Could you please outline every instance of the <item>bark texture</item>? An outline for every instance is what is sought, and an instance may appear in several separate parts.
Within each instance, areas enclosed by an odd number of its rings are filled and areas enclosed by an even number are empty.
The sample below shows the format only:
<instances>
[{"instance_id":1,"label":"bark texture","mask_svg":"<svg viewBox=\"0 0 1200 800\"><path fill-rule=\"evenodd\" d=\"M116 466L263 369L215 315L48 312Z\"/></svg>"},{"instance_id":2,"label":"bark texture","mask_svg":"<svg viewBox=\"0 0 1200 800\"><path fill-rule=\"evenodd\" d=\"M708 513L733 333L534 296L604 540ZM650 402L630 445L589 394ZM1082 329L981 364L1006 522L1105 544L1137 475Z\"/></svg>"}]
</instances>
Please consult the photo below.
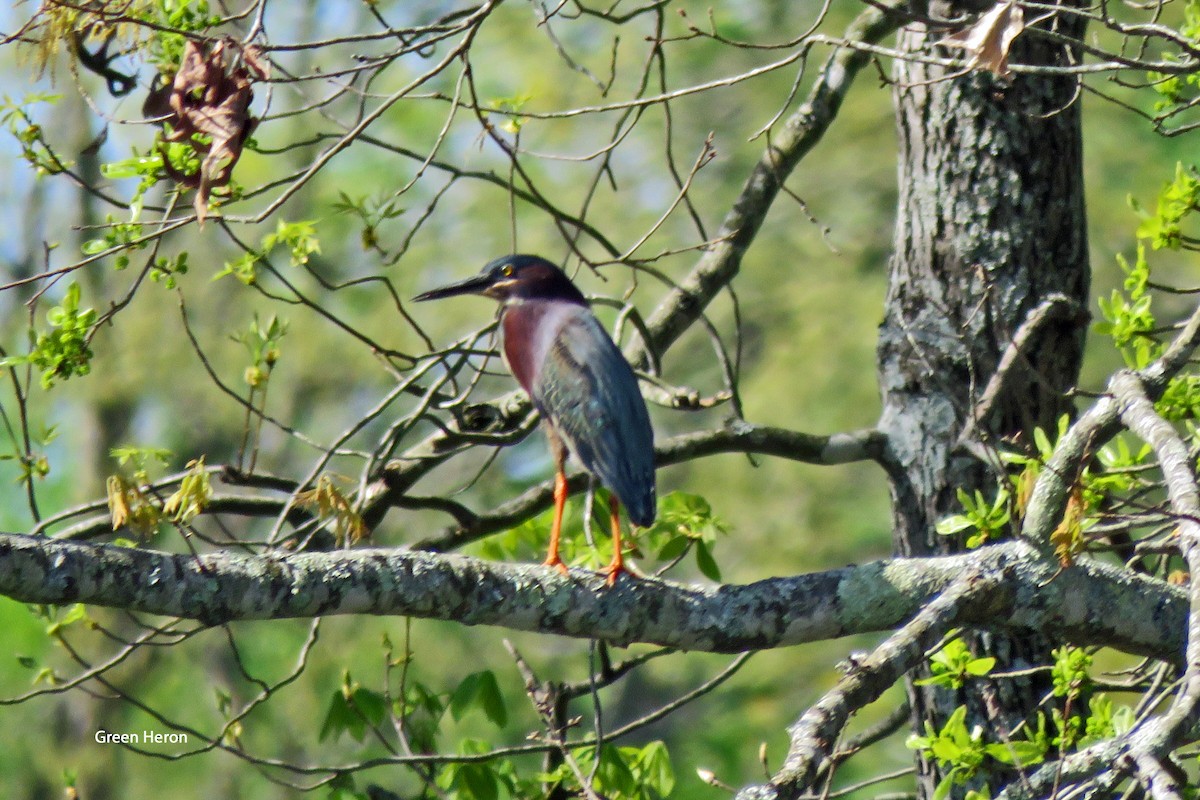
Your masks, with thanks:
<instances>
[{"instance_id":1,"label":"bark texture","mask_svg":"<svg viewBox=\"0 0 1200 800\"><path fill-rule=\"evenodd\" d=\"M1102 644L1171 661L1180 659L1187 613L1186 592L1164 582L1105 565L1083 563L1061 572L1025 542L1010 542L973 552L937 558L895 559L743 585L690 586L646 577L607 588L603 575L575 569L568 577L542 565L495 564L459 555L367 548L329 552L250 556L225 551L197 556L0 532L0 594L22 602L60 605L77 602L218 624L223 622L352 614L403 615L602 640L617 644L651 643L694 651L735 653L895 629L967 574L994 576L963 604L954 624L1038 629L1071 644Z\"/></svg>"},{"instance_id":2,"label":"bark texture","mask_svg":"<svg viewBox=\"0 0 1200 800\"><path fill-rule=\"evenodd\" d=\"M994 491L996 465L981 456L1004 439L1028 442L1035 425L1052 432L1056 419L1070 408L1065 396L1077 379L1082 354L1089 278L1081 165L1080 107L1074 78L1019 75L1008 81L980 71L949 79L943 67L898 60L895 70L899 149L899 206L885 317L877 350L884 409L880 428L891 441L888 456L896 553L910 556L953 551L953 540L935 534L936 521L960 510L955 489ZM981 697L910 686L915 725L940 724L965 701L976 723L1010 728L1038 703L1042 687L1029 681L1008 681L996 686L1001 708L986 709ZM976 641L976 648L997 656L1002 669L1018 669L1045 662L1052 644L1045 637L992 637ZM1015 41L1011 61L1044 65L1065 64L1070 53L1027 30ZM935 45L947 33L913 25L900 35L901 48L914 53L952 54ZM936 18L962 18L970 8L933 4L922 11ZM928 796L941 776L925 763L921 790ZM1073 22L1050 20L1043 24L1072 27Z\"/></svg>"}]
</instances>

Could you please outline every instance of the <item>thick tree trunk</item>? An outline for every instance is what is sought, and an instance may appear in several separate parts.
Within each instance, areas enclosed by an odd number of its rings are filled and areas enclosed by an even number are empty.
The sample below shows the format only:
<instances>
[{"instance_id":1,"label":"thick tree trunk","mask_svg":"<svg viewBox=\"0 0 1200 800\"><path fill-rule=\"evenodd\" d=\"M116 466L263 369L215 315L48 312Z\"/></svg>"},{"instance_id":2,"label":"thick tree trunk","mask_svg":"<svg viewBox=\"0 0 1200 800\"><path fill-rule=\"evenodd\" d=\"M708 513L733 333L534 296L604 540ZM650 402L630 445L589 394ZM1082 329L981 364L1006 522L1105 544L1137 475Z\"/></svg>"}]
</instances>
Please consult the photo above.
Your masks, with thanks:
<instances>
[{"instance_id":1,"label":"thick tree trunk","mask_svg":"<svg viewBox=\"0 0 1200 800\"><path fill-rule=\"evenodd\" d=\"M1056 418L1070 408L1063 394L1075 384L1082 355L1089 276L1081 167L1080 103L1073 78L1016 76L1010 83L980 71L948 80L940 67L898 60L894 93L899 129L899 207L885 318L877 350L883 405L882 427L891 438L889 457L895 551L901 555L919 555L953 550L957 542L934 533L937 520L960 510L955 489L996 491L996 467L978 456L1007 437L1028 440L1034 425L1053 431ZM1033 708L1045 687L1026 681L1003 681L985 688L987 701L979 694L909 686L918 732L927 720L939 728L955 707L964 704L995 741ZM1045 663L1051 642L980 637L971 644L1000 658L999 670ZM1011 55L1014 63L1064 64L1069 53L1026 32L1018 39ZM900 46L913 53L951 53L933 46L947 31L927 31L917 24L900 35ZM1002 389L981 416L981 401L1000 364L1009 363ZM922 793L928 797L940 778L934 765L923 763ZM962 17L962 9L922 8L933 17ZM965 428L975 432L974 456L958 441ZM1024 341L1020 358L1004 357L1013 340Z\"/></svg>"}]
</instances>

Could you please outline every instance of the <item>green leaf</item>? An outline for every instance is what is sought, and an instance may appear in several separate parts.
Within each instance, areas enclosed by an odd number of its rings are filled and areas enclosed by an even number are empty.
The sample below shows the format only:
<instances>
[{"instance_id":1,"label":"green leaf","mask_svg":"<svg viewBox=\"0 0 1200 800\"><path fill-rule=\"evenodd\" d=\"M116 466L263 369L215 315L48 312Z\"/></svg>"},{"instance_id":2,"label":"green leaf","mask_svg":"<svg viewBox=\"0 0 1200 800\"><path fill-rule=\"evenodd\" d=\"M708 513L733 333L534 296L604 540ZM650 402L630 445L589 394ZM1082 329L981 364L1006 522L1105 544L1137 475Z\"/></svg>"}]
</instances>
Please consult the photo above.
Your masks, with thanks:
<instances>
[{"instance_id":1,"label":"green leaf","mask_svg":"<svg viewBox=\"0 0 1200 800\"><path fill-rule=\"evenodd\" d=\"M151 447L139 447L130 445L111 448L109 453L121 466L130 466L139 471L147 469L149 462L153 459L164 465L168 464L173 453L170 449Z\"/></svg>"},{"instance_id":2,"label":"green leaf","mask_svg":"<svg viewBox=\"0 0 1200 800\"><path fill-rule=\"evenodd\" d=\"M941 535L952 535L973 527L974 524L970 518L962 515L955 515L939 521L936 526L936 532Z\"/></svg>"},{"instance_id":3,"label":"green leaf","mask_svg":"<svg viewBox=\"0 0 1200 800\"><path fill-rule=\"evenodd\" d=\"M0 359L0 368L10 368L25 364L30 363L30 356L11 356Z\"/></svg>"},{"instance_id":4,"label":"green leaf","mask_svg":"<svg viewBox=\"0 0 1200 800\"><path fill-rule=\"evenodd\" d=\"M1044 458L1053 452L1053 445L1049 440L1044 430L1037 426L1034 431L1034 439L1035 445L1038 451Z\"/></svg>"},{"instance_id":5,"label":"green leaf","mask_svg":"<svg viewBox=\"0 0 1200 800\"><path fill-rule=\"evenodd\" d=\"M407 731L414 749L431 751L436 749L436 738L445 709L442 697L411 677L403 699L395 700L393 714L404 719Z\"/></svg>"},{"instance_id":6,"label":"green leaf","mask_svg":"<svg viewBox=\"0 0 1200 800\"><path fill-rule=\"evenodd\" d=\"M931 685L942 686L946 688L955 688L954 675L947 673L940 673L923 678L915 680L914 684L918 686L926 686Z\"/></svg>"},{"instance_id":7,"label":"green leaf","mask_svg":"<svg viewBox=\"0 0 1200 800\"><path fill-rule=\"evenodd\" d=\"M685 552L691 541L687 536L677 536L668 540L658 552L658 559L664 561L671 561L679 557Z\"/></svg>"},{"instance_id":8,"label":"green leaf","mask_svg":"<svg viewBox=\"0 0 1200 800\"><path fill-rule=\"evenodd\" d=\"M163 501L162 509L163 515L169 515L177 522L187 524L204 510L212 496L211 484L204 455L187 463L188 472L180 482L178 489Z\"/></svg>"},{"instance_id":9,"label":"green leaf","mask_svg":"<svg viewBox=\"0 0 1200 800\"><path fill-rule=\"evenodd\" d=\"M961 488L956 488L956 497L962 507L967 510L973 510L975 506L974 499L971 494Z\"/></svg>"},{"instance_id":10,"label":"green leaf","mask_svg":"<svg viewBox=\"0 0 1200 800\"><path fill-rule=\"evenodd\" d=\"M665 535L670 537L681 535L691 539L715 540L716 536L727 531L727 525L713 514L710 504L702 496L681 492L673 492L660 499L657 520L646 533L652 537L656 535Z\"/></svg>"},{"instance_id":11,"label":"green leaf","mask_svg":"<svg viewBox=\"0 0 1200 800\"><path fill-rule=\"evenodd\" d=\"M481 673L476 672L465 677L451 695L449 706L452 717L455 721L460 721L472 707L475 703Z\"/></svg>"},{"instance_id":12,"label":"green leaf","mask_svg":"<svg viewBox=\"0 0 1200 800\"><path fill-rule=\"evenodd\" d=\"M262 250L268 253L278 245L284 245L289 249L290 259L293 266L300 266L307 263L310 256L321 252L319 241L316 236L316 221L307 221L287 222L279 219L274 233L265 235L262 239Z\"/></svg>"},{"instance_id":13,"label":"green leaf","mask_svg":"<svg viewBox=\"0 0 1200 800\"><path fill-rule=\"evenodd\" d=\"M492 770L486 765L473 763L447 764L438 775L437 784L443 789L455 792L454 796L463 800L495 800L499 796L497 780Z\"/></svg>"},{"instance_id":14,"label":"green leaf","mask_svg":"<svg viewBox=\"0 0 1200 800\"><path fill-rule=\"evenodd\" d=\"M329 792L326 796L327 800L369 800L368 793L356 791L352 774L338 773L328 784Z\"/></svg>"},{"instance_id":15,"label":"green leaf","mask_svg":"<svg viewBox=\"0 0 1200 800\"><path fill-rule=\"evenodd\" d=\"M454 721L460 721L471 709L480 708L489 720L499 727L503 727L507 722L507 711L500 688L493 672L489 670L470 674L462 681L452 694L450 701L450 710Z\"/></svg>"},{"instance_id":16,"label":"green leaf","mask_svg":"<svg viewBox=\"0 0 1200 800\"><path fill-rule=\"evenodd\" d=\"M115 180L139 177L155 182L162 169L162 155L155 151L153 155L145 156L136 156L132 158L101 165L101 173L106 179Z\"/></svg>"},{"instance_id":17,"label":"green leaf","mask_svg":"<svg viewBox=\"0 0 1200 800\"><path fill-rule=\"evenodd\" d=\"M67 607L65 613L57 620L48 625L46 631L47 635L54 636L58 634L61 630L77 622L88 620L85 604L80 603L76 603Z\"/></svg>"},{"instance_id":18,"label":"green leaf","mask_svg":"<svg viewBox=\"0 0 1200 800\"><path fill-rule=\"evenodd\" d=\"M994 667L997 659L993 657L982 657L973 659L966 664L966 672L974 676L984 676L990 673Z\"/></svg>"},{"instance_id":19,"label":"green leaf","mask_svg":"<svg viewBox=\"0 0 1200 800\"><path fill-rule=\"evenodd\" d=\"M718 566L711 554L708 544L701 540L697 540L695 549L697 566L704 576L715 582L721 582L721 574Z\"/></svg>"},{"instance_id":20,"label":"green leaf","mask_svg":"<svg viewBox=\"0 0 1200 800\"><path fill-rule=\"evenodd\" d=\"M985 752L994 759L1006 765L1029 767L1044 761L1045 749L1035 742L1023 740L1017 740L1009 743L996 743L988 744L985 748Z\"/></svg>"},{"instance_id":21,"label":"green leaf","mask_svg":"<svg viewBox=\"0 0 1200 800\"><path fill-rule=\"evenodd\" d=\"M929 749L930 753L940 761L952 763L959 760L963 753L963 748L951 738L940 737L933 740Z\"/></svg>"},{"instance_id":22,"label":"green leaf","mask_svg":"<svg viewBox=\"0 0 1200 800\"><path fill-rule=\"evenodd\" d=\"M479 687L479 696L486 717L498 727L503 728L507 722L507 712L505 703L497 681L492 671L485 671L481 677Z\"/></svg>"},{"instance_id":23,"label":"green leaf","mask_svg":"<svg viewBox=\"0 0 1200 800\"><path fill-rule=\"evenodd\" d=\"M1058 697L1075 696L1090 683L1089 669L1092 663L1092 656L1085 649L1068 646L1063 646L1052 651L1055 661L1051 669L1054 696Z\"/></svg>"},{"instance_id":24,"label":"green leaf","mask_svg":"<svg viewBox=\"0 0 1200 800\"><path fill-rule=\"evenodd\" d=\"M496 779L491 770L486 765L472 764L466 764L459 772L462 787L467 790L466 796L476 800L495 800L498 796L498 787Z\"/></svg>"},{"instance_id":25,"label":"green leaf","mask_svg":"<svg viewBox=\"0 0 1200 800\"><path fill-rule=\"evenodd\" d=\"M628 761L637 754L638 749L633 747L623 747L605 746L601 751L599 768L597 772L597 788L600 794L607 796L620 795L631 797L637 796L639 787Z\"/></svg>"},{"instance_id":26,"label":"green leaf","mask_svg":"<svg viewBox=\"0 0 1200 800\"><path fill-rule=\"evenodd\" d=\"M80 291L78 284L72 283L66 290L61 305L51 308L45 315L51 329L39 334L30 333L34 343L31 352L23 359L42 370L41 384L44 389L50 389L56 380L89 374L92 352L88 344L90 330L98 316L94 308L79 309Z\"/></svg>"},{"instance_id":27,"label":"green leaf","mask_svg":"<svg viewBox=\"0 0 1200 800\"><path fill-rule=\"evenodd\" d=\"M319 743L328 740L335 741L344 733L349 733L356 741L362 741L365 735L365 724L361 717L352 709L347 700L344 691L338 688L332 695L329 706L318 737Z\"/></svg>"},{"instance_id":28,"label":"green leaf","mask_svg":"<svg viewBox=\"0 0 1200 800\"><path fill-rule=\"evenodd\" d=\"M439 772L436 778L436 785L449 792L457 800L493 800L498 797L502 779L511 789L511 770L505 771L505 762L493 763L448 763ZM492 748L487 742L473 739L464 739L458 747L461 755L476 755L488 752Z\"/></svg>"},{"instance_id":29,"label":"green leaf","mask_svg":"<svg viewBox=\"0 0 1200 800\"><path fill-rule=\"evenodd\" d=\"M379 725L386 719L388 706L386 701L382 694L360 686L355 688L350 697L350 705L371 725Z\"/></svg>"},{"instance_id":30,"label":"green leaf","mask_svg":"<svg viewBox=\"0 0 1200 800\"><path fill-rule=\"evenodd\" d=\"M564 763L557 766L553 771L547 772L543 771L534 773L534 778L540 782L551 784L556 784L568 781L573 777L570 767Z\"/></svg>"},{"instance_id":31,"label":"green leaf","mask_svg":"<svg viewBox=\"0 0 1200 800\"><path fill-rule=\"evenodd\" d=\"M641 748L636 757L635 777L641 786L654 792L663 797L670 796L675 786L675 776L667 748L664 742L660 740L652 742Z\"/></svg>"}]
</instances>

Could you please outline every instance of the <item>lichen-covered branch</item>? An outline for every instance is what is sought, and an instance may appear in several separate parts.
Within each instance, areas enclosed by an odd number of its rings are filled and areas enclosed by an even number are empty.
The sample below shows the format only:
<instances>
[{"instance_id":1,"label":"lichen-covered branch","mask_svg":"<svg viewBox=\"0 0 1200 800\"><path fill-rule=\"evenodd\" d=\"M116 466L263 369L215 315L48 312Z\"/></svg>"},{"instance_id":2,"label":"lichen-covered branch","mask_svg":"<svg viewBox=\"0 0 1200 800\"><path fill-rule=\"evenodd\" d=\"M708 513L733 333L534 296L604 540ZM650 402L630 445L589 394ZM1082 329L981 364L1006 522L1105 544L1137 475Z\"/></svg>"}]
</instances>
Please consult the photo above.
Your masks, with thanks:
<instances>
[{"instance_id":1,"label":"lichen-covered branch","mask_svg":"<svg viewBox=\"0 0 1200 800\"><path fill-rule=\"evenodd\" d=\"M887 639L866 658L853 664L836 686L805 712L790 730L791 742L786 761L768 784L748 787L738 794L738 800L788 800L814 788L813 783L829 766L829 758L850 715L877 699L917 664L937 641L966 614L965 606L980 596L994 603L1006 585L1001 575L995 573L985 578L968 574L961 578L923 608L915 618Z\"/></svg>"},{"instance_id":2,"label":"lichen-covered branch","mask_svg":"<svg viewBox=\"0 0 1200 800\"><path fill-rule=\"evenodd\" d=\"M1041 473L1032 494L1022 532L1024 536L1048 552L1050 535L1062 518L1072 482L1086 458L1120 430L1119 406L1111 394L1115 389L1110 381L1110 394L1100 398L1074 423L1058 443L1052 456ZM1169 381L1189 360L1200 345L1200 307L1196 308L1161 357L1148 367L1136 373L1148 397L1152 400L1161 396ZM1119 373L1112 381L1121 380Z\"/></svg>"},{"instance_id":3,"label":"lichen-covered branch","mask_svg":"<svg viewBox=\"0 0 1200 800\"><path fill-rule=\"evenodd\" d=\"M1177 534L1180 548L1192 576L1200 575L1200 494L1193 466L1194 458L1176 430L1158 414L1141 381L1131 372L1119 372L1110 383L1119 408L1122 423L1152 447L1164 477L1171 511L1178 523ZM1193 578L1189 583L1190 612L1187 621L1186 668L1181 687L1167 711L1147 721L1133 736L1128 760L1132 769L1153 797L1159 800L1180 798L1183 783L1177 780L1176 769L1169 759L1170 753L1200 719L1200 582Z\"/></svg>"},{"instance_id":4,"label":"lichen-covered branch","mask_svg":"<svg viewBox=\"0 0 1200 800\"><path fill-rule=\"evenodd\" d=\"M731 652L778 647L866 632L896 629L962 575L1003 576L1006 590L975 602L961 623L992 628L1036 629L1075 644L1103 644L1134 653L1179 661L1187 612L1186 595L1167 583L1099 564L1080 563L1059 572L1023 542L1008 542L952 557L879 561L788 578L772 578L745 585L689 586L647 578L629 579L608 590L601 576L577 570L567 577L540 565L497 564L457 555L382 549L252 556L222 552L196 556L0 533L0 594L25 602L58 604L79 602L216 623L228 621L347 614L405 615L610 641L619 644L646 642L695 651Z\"/></svg>"}]
</instances>

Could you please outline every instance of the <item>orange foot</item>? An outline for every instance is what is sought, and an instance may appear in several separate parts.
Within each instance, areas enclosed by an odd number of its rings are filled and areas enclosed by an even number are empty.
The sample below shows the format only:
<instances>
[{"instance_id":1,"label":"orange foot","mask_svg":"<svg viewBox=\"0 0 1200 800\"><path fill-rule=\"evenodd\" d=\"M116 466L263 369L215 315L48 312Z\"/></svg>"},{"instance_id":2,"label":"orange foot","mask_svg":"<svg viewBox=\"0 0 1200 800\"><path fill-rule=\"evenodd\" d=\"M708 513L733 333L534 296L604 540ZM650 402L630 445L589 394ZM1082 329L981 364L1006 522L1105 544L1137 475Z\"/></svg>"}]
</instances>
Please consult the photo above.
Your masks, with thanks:
<instances>
[{"instance_id":1,"label":"orange foot","mask_svg":"<svg viewBox=\"0 0 1200 800\"><path fill-rule=\"evenodd\" d=\"M566 564L559 557L548 557L543 563L543 565L555 568L563 575L565 576L569 574L569 570Z\"/></svg>"},{"instance_id":2,"label":"orange foot","mask_svg":"<svg viewBox=\"0 0 1200 800\"><path fill-rule=\"evenodd\" d=\"M619 576L625 575L632 579L640 577L622 563L609 564L610 565L600 572L600 574L606 576L606 586L611 588L616 585Z\"/></svg>"}]
</instances>

